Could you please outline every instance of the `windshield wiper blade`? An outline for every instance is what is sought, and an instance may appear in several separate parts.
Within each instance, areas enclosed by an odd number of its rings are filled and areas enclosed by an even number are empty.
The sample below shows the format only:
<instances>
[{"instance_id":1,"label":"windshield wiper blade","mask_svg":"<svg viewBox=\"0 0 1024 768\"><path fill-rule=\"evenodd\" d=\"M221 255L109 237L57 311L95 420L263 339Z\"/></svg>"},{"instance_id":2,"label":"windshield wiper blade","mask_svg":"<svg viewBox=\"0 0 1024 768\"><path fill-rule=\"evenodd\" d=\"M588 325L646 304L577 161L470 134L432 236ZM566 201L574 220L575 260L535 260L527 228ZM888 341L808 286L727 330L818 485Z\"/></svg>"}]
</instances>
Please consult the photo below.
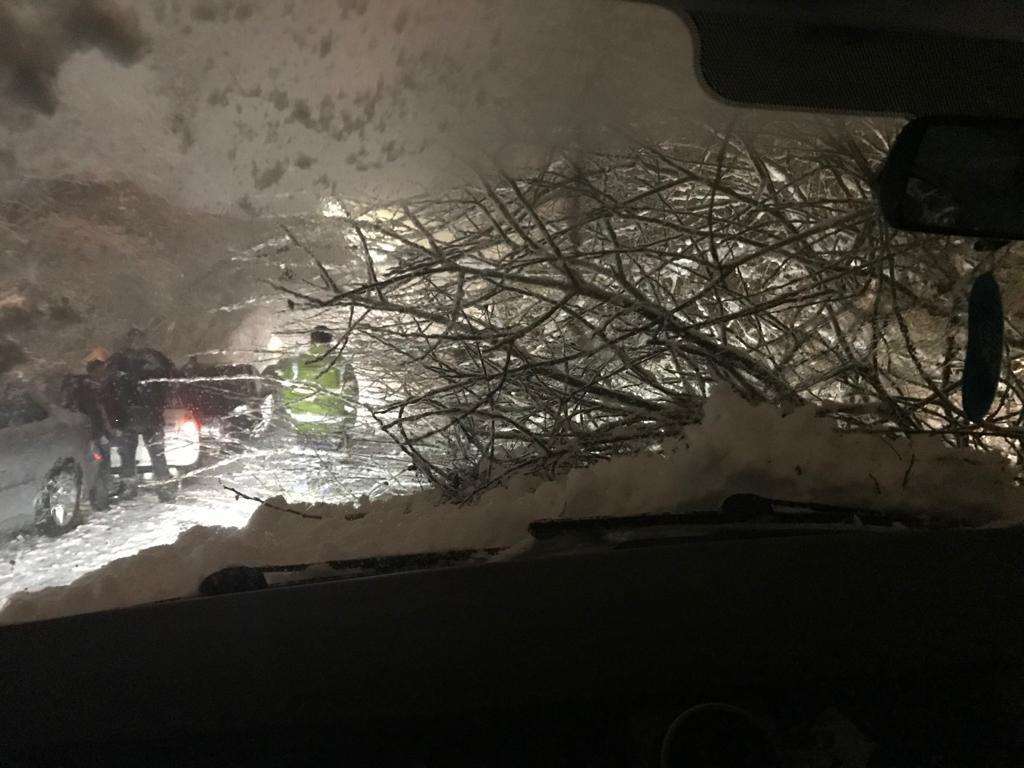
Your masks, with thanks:
<instances>
[{"instance_id":1,"label":"windshield wiper blade","mask_svg":"<svg viewBox=\"0 0 1024 768\"><path fill-rule=\"evenodd\" d=\"M724 501L720 510L671 512L630 516L546 519L531 522L527 529L533 540L555 542L561 551L565 542L622 546L641 546L645 543L679 538L724 539L777 537L827 532L929 527L929 521L921 516L901 511L888 511L771 499L751 494L735 494ZM443 568L485 562L502 552L504 548L484 548L358 558L310 563L227 567L208 575L200 585L199 594L204 596L228 594L319 581L355 578L426 569ZM944 520L942 526L948 528L963 527L968 523Z\"/></svg>"},{"instance_id":2,"label":"windshield wiper blade","mask_svg":"<svg viewBox=\"0 0 1024 768\"><path fill-rule=\"evenodd\" d=\"M674 527L718 526L731 527L732 535L739 535L736 526L746 525L824 525L857 527L872 526L918 528L927 526L927 521L920 516L900 511L885 511L811 503L771 499L751 494L735 494L724 501L720 510L675 512L629 516L609 516L586 518L545 519L532 522L528 527L531 536L538 541L564 537L599 539L617 532ZM944 523L945 527L958 527L958 523Z\"/></svg>"},{"instance_id":3,"label":"windshield wiper blade","mask_svg":"<svg viewBox=\"0 0 1024 768\"><path fill-rule=\"evenodd\" d=\"M484 562L501 552L503 548L483 548L369 557L308 563L255 566L229 566L206 576L200 584L199 594L203 596L222 595L311 582L346 579L428 569L445 568ZM285 579L276 583L268 576L286 574Z\"/></svg>"}]
</instances>

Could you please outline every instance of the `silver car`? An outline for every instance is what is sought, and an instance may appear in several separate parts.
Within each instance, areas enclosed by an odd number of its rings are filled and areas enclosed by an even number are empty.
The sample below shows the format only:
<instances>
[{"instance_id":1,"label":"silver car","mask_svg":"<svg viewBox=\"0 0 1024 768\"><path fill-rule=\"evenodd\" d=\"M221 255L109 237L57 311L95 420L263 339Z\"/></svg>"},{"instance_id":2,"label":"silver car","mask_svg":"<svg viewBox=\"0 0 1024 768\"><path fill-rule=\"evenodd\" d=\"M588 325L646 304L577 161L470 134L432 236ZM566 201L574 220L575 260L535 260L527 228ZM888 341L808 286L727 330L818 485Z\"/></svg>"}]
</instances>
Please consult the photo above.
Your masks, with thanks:
<instances>
[{"instance_id":1,"label":"silver car","mask_svg":"<svg viewBox=\"0 0 1024 768\"><path fill-rule=\"evenodd\" d=\"M45 533L60 534L82 522L82 508L93 490L100 472L100 456L93 452L89 420L85 417L56 405L34 391L20 388L0 392L0 536L34 525Z\"/></svg>"}]
</instances>

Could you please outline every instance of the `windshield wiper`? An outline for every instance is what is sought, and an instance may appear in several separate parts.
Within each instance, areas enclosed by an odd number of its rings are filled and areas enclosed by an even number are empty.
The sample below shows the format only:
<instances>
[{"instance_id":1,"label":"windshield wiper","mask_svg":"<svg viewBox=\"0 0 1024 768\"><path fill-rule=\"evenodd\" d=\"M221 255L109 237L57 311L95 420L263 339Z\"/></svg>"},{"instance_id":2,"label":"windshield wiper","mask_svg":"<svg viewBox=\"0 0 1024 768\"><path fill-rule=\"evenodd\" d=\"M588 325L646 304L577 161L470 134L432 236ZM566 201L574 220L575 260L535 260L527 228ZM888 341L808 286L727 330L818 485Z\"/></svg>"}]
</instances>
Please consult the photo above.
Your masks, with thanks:
<instances>
[{"instance_id":1,"label":"windshield wiper","mask_svg":"<svg viewBox=\"0 0 1024 768\"><path fill-rule=\"evenodd\" d=\"M552 551L564 552L580 545L620 548L645 546L674 541L773 538L826 533L930 528L927 518L901 511L887 511L772 499L750 494L737 494L726 498L720 510L670 512L646 515L545 519L528 524L529 535L542 547L531 549L529 556L541 556ZM359 558L310 563L257 566L234 566L221 569L203 579L198 592L202 596L220 595L322 581L356 578L427 569L446 568L485 562L505 550L500 547ZM944 528L966 527L966 523L943 521Z\"/></svg>"},{"instance_id":2,"label":"windshield wiper","mask_svg":"<svg viewBox=\"0 0 1024 768\"><path fill-rule=\"evenodd\" d=\"M651 538L665 539L664 529L691 530L687 536L747 537L765 535L793 535L818 532L825 526L831 530L847 528L851 530L870 528L926 528L929 522L920 516L904 512L842 507L831 505L771 499L751 494L737 494L726 498L720 510L676 512L630 516L611 516L587 518L550 519L534 521L527 529L536 541L569 538L590 541L607 541L619 534L636 534L643 537L643 531L649 531ZM945 522L943 527L958 527L962 524ZM708 529L719 529L717 534Z\"/></svg>"},{"instance_id":3,"label":"windshield wiper","mask_svg":"<svg viewBox=\"0 0 1024 768\"><path fill-rule=\"evenodd\" d=\"M499 548L485 548L371 557L308 563L259 566L232 566L221 569L205 577L198 588L201 596L221 595L312 582L355 578L426 569L446 568L486 561L503 550Z\"/></svg>"}]
</instances>

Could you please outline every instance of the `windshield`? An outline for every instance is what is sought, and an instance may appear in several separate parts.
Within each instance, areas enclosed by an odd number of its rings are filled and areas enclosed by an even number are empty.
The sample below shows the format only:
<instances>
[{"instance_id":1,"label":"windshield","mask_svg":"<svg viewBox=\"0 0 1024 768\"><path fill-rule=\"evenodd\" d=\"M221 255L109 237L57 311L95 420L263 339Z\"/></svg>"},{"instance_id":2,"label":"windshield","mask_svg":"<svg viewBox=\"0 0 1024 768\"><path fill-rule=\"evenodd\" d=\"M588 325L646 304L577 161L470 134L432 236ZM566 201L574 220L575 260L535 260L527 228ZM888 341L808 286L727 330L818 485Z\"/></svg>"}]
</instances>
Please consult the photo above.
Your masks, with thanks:
<instances>
[{"instance_id":1,"label":"windshield","mask_svg":"<svg viewBox=\"0 0 1024 768\"><path fill-rule=\"evenodd\" d=\"M516 551L534 520L716 511L733 494L915 516L928 525L979 525L1019 516L1021 270L1012 246L977 252L972 240L900 233L884 225L875 197L874 182L903 119L739 108L715 101L697 77L691 31L677 15L649 4L564 0L554 3L149 0L145 2L8 3L0 16L0 373L9 386L39 388L59 407L62 428L0 437L0 621L13 622L197 595L202 578L227 566L274 567L426 553ZM975 278L991 271L999 281L1005 332L985 359L997 359L996 401L981 419L967 419L961 399L969 296Z\"/></svg>"}]
</instances>

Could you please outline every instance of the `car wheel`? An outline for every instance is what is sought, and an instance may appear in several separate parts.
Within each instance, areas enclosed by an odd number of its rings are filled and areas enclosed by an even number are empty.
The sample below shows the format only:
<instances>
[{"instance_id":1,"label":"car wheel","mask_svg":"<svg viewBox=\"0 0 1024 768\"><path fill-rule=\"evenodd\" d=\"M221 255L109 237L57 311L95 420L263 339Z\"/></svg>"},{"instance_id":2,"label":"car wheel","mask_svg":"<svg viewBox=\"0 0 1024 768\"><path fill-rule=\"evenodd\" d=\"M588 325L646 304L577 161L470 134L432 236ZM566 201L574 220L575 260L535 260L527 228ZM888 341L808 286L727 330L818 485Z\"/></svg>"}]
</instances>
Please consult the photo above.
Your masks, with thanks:
<instances>
[{"instance_id":1,"label":"car wheel","mask_svg":"<svg viewBox=\"0 0 1024 768\"><path fill-rule=\"evenodd\" d=\"M72 529L81 522L80 507L82 484L82 469L73 459L65 459L56 464L48 473L37 504L36 515L37 525L43 532L53 535L60 534Z\"/></svg>"}]
</instances>

